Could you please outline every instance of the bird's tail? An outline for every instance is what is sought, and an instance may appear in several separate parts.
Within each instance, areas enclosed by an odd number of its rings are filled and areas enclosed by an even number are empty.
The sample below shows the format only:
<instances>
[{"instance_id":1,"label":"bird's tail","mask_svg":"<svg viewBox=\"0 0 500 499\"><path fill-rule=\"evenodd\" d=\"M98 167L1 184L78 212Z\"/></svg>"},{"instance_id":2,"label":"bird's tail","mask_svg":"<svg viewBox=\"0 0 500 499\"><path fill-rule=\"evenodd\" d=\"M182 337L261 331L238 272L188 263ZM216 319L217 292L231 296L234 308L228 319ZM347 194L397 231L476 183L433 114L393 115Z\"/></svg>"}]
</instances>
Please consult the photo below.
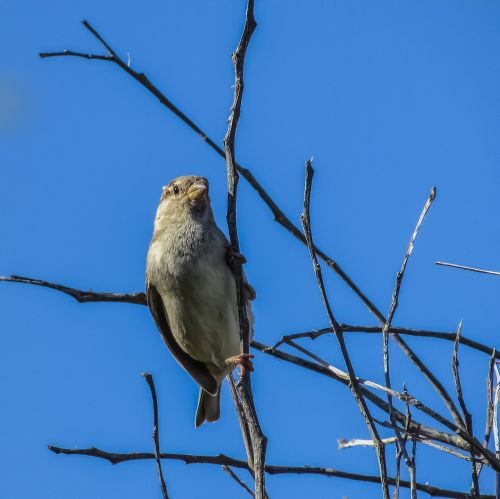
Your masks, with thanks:
<instances>
[{"instance_id":1,"label":"bird's tail","mask_svg":"<svg viewBox=\"0 0 500 499\"><path fill-rule=\"evenodd\" d=\"M214 396L208 393L201 388L200 387L198 403L195 420L195 425L197 429L204 421L213 422L219 419L220 415L220 386L219 386L217 394Z\"/></svg>"}]
</instances>

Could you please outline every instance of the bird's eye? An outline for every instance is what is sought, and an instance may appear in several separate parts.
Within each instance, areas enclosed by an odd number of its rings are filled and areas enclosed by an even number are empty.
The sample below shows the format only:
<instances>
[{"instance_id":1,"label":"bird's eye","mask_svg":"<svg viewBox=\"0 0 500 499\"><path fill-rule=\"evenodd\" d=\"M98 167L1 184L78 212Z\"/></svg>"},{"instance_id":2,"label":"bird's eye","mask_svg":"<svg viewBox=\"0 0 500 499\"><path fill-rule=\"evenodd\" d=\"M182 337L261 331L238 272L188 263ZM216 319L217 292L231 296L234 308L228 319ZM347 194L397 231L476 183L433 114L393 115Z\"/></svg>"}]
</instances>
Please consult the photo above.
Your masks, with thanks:
<instances>
[{"instance_id":1,"label":"bird's eye","mask_svg":"<svg viewBox=\"0 0 500 499\"><path fill-rule=\"evenodd\" d=\"M175 185L172 187L172 191L174 195L175 195L179 194L179 187L176 185Z\"/></svg>"}]
</instances>

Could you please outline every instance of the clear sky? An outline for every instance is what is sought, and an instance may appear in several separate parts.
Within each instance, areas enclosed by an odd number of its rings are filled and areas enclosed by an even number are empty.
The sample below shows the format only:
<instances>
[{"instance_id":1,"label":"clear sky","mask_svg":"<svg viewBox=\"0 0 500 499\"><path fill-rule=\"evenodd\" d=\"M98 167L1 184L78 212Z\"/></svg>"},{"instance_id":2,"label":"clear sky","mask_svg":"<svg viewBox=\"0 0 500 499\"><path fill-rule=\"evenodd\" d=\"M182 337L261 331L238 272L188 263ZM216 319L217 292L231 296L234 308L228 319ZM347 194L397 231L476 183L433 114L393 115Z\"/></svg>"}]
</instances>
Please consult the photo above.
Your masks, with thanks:
<instances>
[{"instance_id":1,"label":"clear sky","mask_svg":"<svg viewBox=\"0 0 500 499\"><path fill-rule=\"evenodd\" d=\"M258 26L247 55L245 96L237 139L237 160L249 168L293 221L298 222L303 200L304 159L313 156L317 173L312 202L312 223L317 244L335 258L385 314L389 307L394 280L411 233L432 185L439 191L412 254L394 323L403 326L453 331L462 318L464 335L500 348L500 279L434 266L437 259L500 270L500 174L500 4L492 1L300 1L256 0ZM145 259L161 187L175 176L191 173L208 176L216 218L225 231L225 163L205 143L120 69L107 63L68 58L40 60L37 52L70 49L101 53L101 48L79 22L87 18L135 69L142 71L217 142L222 143L232 96L233 70L230 57L243 27L245 1L29 0L3 1L0 25L1 274L22 274L86 289L123 292L144 290ZM197 388L167 352L146 307L123 304L79 304L56 291L5 282L0 285L0 443L0 498L129 499L161 497L153 461L113 465L93 458L57 456L47 451L46 444L123 451L151 451L152 418L149 391L139 372L153 372L159 395L162 450L173 452L245 455L228 387L224 387L220 422L194 430ZM326 466L348 471L377 474L373 449L337 450L337 438L367 438L367 430L349 391L334 381L258 353L253 378L256 403L268 441L269 464ZM269 345L285 334L328 325L306 249L273 221L271 213L243 180L239 198L239 227L247 274L257 291L255 338ZM172 498L247 497L218 466L163 463ZM268 488L271 498L379 497L379 486L323 477L268 476ZM464 491L470 486L469 464L419 445L417 480ZM484 431L486 355L461 347L462 382L480 440ZM359 375L383 382L382 343L380 336L351 335L346 339ZM374 325L375 320L341 280L325 269L327 287L338 321ZM409 342L453 393L450 342L412 338ZM394 387L406 382L410 391L445 413L443 406L413 366L391 345ZM334 365L344 368L335 339L327 336L308 345ZM493 492L494 474L484 472L481 491ZM393 473L394 448L386 449Z\"/></svg>"}]
</instances>

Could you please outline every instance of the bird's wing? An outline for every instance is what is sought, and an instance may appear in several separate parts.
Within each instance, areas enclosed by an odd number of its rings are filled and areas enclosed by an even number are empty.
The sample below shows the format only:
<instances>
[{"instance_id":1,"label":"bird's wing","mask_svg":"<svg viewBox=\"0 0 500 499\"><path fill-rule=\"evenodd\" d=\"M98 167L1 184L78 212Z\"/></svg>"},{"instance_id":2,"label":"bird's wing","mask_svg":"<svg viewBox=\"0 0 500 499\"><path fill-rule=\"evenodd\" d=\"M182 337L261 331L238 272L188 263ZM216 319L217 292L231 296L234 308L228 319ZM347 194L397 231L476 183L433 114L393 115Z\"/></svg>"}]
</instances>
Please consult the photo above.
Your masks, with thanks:
<instances>
[{"instance_id":1,"label":"bird's wing","mask_svg":"<svg viewBox=\"0 0 500 499\"><path fill-rule=\"evenodd\" d=\"M218 386L216 380L210 373L205 364L189 356L178 344L175 339L169 326L165 309L162 298L158 291L152 284L147 284L147 302L152 315L163 338L169 349L179 363L204 390L212 395L218 394Z\"/></svg>"}]
</instances>

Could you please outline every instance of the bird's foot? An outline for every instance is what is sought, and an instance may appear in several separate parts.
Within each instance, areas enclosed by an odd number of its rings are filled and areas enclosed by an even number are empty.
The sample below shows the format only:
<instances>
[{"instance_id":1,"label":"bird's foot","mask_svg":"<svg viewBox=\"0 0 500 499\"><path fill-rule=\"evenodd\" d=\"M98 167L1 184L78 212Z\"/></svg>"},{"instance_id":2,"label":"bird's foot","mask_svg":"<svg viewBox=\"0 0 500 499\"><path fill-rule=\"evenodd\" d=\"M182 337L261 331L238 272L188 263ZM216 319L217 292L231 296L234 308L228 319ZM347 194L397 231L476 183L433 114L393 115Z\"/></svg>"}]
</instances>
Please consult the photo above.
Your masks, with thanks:
<instances>
[{"instance_id":1,"label":"bird's foot","mask_svg":"<svg viewBox=\"0 0 500 499\"><path fill-rule=\"evenodd\" d=\"M246 263L247 263L247 258L246 260L245 256L238 252L234 251L230 244L228 245L226 249L226 260L229 267L233 270L234 270L235 263L238 262L242 265Z\"/></svg>"},{"instance_id":2,"label":"bird's foot","mask_svg":"<svg viewBox=\"0 0 500 499\"><path fill-rule=\"evenodd\" d=\"M240 375L244 374L246 370L253 372L254 370L253 363L251 359L255 357L255 355L249 354L241 354L228 358L225 362L226 366L232 370L239 366L240 368Z\"/></svg>"}]
</instances>

